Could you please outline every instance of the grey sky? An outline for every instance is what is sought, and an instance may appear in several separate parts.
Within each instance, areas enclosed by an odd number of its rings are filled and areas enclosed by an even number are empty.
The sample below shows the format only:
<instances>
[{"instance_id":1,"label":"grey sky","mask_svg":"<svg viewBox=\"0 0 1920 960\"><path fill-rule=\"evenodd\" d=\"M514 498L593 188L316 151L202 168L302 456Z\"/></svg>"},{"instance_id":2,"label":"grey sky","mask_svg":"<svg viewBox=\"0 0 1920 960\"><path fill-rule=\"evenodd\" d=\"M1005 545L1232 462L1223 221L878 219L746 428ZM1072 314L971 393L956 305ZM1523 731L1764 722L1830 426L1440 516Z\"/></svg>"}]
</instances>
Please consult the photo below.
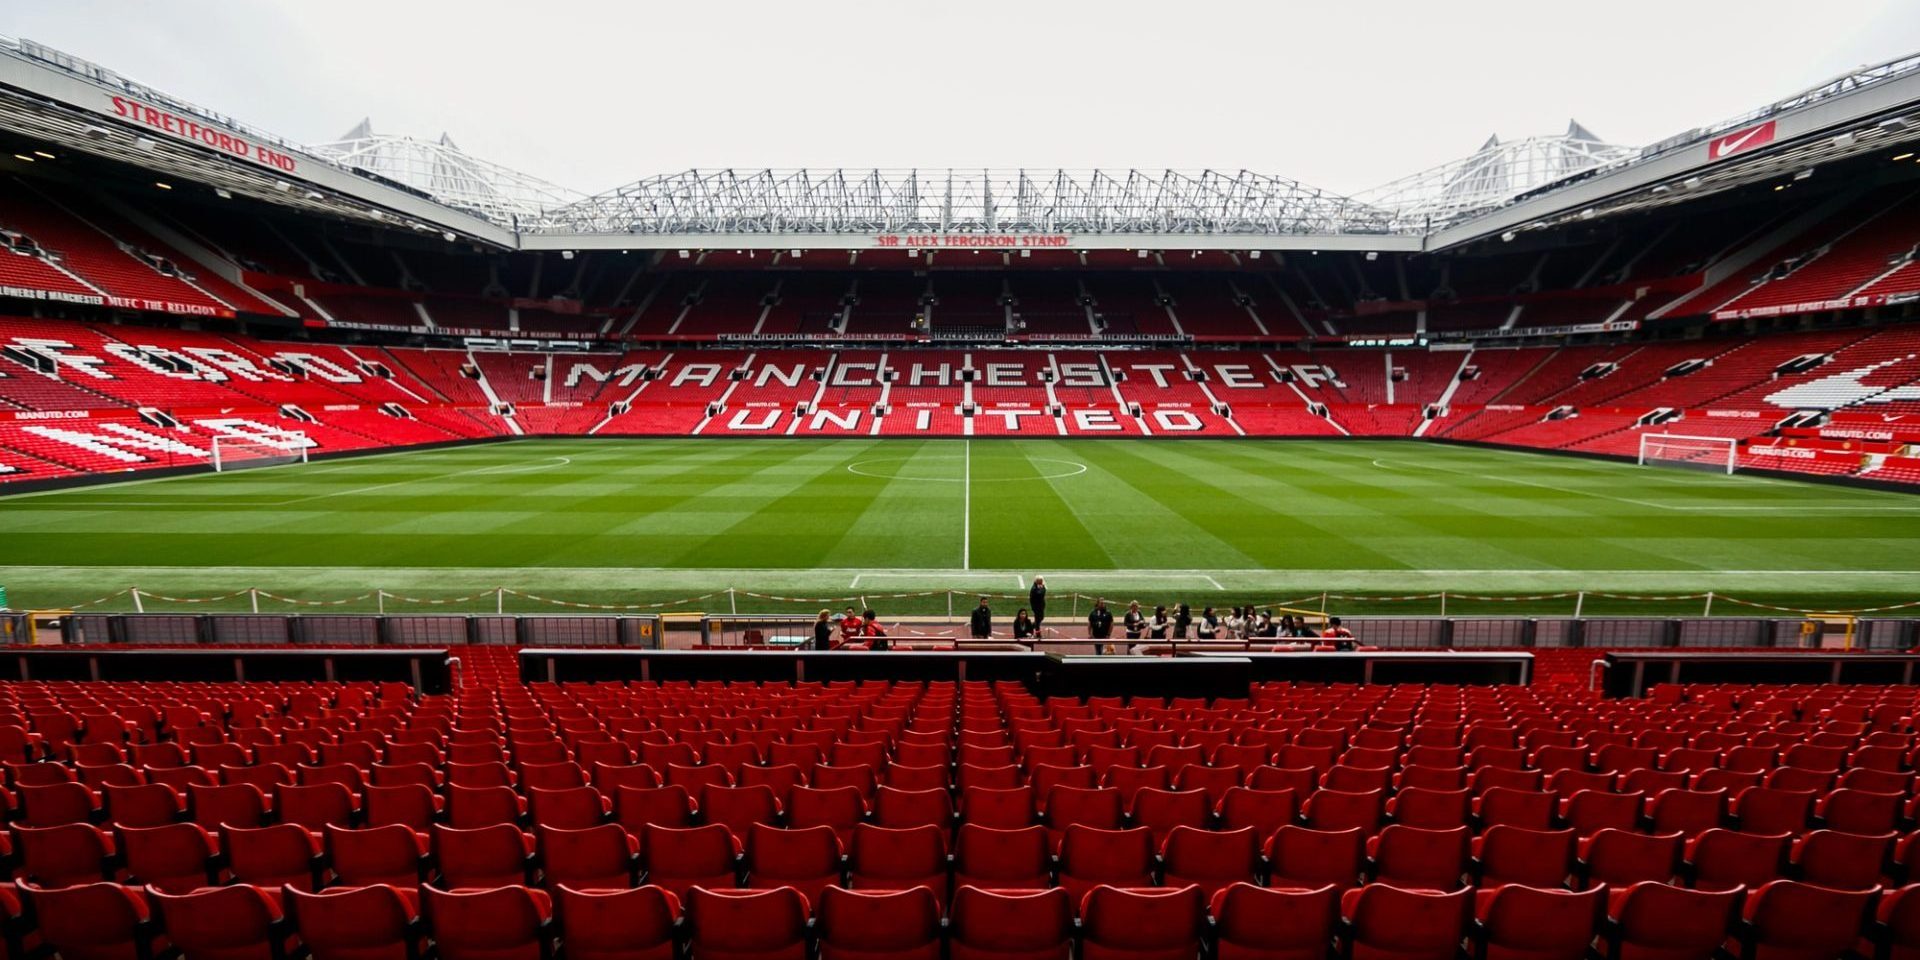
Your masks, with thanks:
<instances>
[{"instance_id":1,"label":"grey sky","mask_svg":"<svg viewBox=\"0 0 1920 960\"><path fill-rule=\"evenodd\" d=\"M849 0L689 2L315 0L16 0L0 12L0 32L41 41L300 142L331 140L368 115L380 131L433 137L444 131L471 153L580 190L599 191L643 176L693 167L829 166L1246 168L1350 193L1470 152L1492 132L1507 138L1560 131L1572 117L1612 142L1642 144L1761 105L1850 68L1920 50L1920 4L1910 0L1848 0L1830 7L1798 0L1614 0L1604 4L1525 0L1322 2L1187 0L980 0L951 4Z\"/></svg>"}]
</instances>

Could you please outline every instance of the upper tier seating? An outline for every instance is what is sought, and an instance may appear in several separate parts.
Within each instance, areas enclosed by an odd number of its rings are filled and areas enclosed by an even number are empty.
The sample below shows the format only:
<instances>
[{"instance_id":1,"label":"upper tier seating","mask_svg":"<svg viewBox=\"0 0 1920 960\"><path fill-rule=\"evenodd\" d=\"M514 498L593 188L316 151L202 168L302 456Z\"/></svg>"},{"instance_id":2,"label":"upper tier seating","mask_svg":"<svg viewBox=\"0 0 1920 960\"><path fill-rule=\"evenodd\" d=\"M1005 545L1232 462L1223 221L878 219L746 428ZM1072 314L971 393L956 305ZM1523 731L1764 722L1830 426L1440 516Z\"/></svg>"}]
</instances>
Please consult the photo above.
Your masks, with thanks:
<instances>
[{"instance_id":1,"label":"upper tier seating","mask_svg":"<svg viewBox=\"0 0 1920 960\"><path fill-rule=\"evenodd\" d=\"M10 180L4 199L0 199L0 226L32 237L41 249L57 254L64 268L84 278L90 285L111 296L178 305L211 313L231 311L237 306L220 300L178 275L170 275L133 253L134 248L168 260L181 272L198 273L185 258L142 235L118 239L107 232L107 226L91 222L25 184ZM265 306L251 303L241 305L266 313Z\"/></svg>"}]
</instances>

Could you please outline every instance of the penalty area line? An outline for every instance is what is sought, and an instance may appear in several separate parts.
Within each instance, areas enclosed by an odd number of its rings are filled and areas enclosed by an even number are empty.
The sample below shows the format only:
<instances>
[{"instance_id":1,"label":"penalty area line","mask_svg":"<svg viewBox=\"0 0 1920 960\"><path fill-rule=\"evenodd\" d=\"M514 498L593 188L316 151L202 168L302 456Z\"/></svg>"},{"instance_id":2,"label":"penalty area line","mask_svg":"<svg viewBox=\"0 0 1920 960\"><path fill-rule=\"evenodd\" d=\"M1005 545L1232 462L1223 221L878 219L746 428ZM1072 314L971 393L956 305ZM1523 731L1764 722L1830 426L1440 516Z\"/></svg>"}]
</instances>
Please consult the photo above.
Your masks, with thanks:
<instances>
[{"instance_id":1,"label":"penalty area line","mask_svg":"<svg viewBox=\"0 0 1920 960\"><path fill-rule=\"evenodd\" d=\"M929 579L925 574L915 571L903 571L899 572L865 572L854 575L847 589L859 589L864 581L879 581L884 582L890 580L924 584ZM939 579L952 580L1002 580L1011 575L1023 590L1027 585L1023 575L1003 572L973 571L947 571L939 574Z\"/></svg>"}]
</instances>

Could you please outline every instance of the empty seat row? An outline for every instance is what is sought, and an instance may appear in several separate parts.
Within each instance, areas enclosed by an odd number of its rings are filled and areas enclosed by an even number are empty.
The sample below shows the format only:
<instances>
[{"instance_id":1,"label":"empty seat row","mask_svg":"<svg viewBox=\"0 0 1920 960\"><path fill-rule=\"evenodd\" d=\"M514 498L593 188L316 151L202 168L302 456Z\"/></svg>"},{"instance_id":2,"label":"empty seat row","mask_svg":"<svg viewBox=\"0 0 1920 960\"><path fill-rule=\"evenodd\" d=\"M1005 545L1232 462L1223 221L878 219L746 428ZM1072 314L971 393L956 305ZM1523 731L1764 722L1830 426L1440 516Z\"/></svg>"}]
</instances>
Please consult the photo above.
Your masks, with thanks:
<instances>
[{"instance_id":1,"label":"empty seat row","mask_svg":"<svg viewBox=\"0 0 1920 960\"><path fill-rule=\"evenodd\" d=\"M681 956L719 960L972 960L1013 957L1041 960L1187 960L1204 955L1222 960L1452 960L1464 954L1547 960L1581 960L1592 955L1689 960L1727 956L1835 960L1862 947L1905 960L1920 950L1920 897L1915 888L1846 892L1780 880L1754 890L1696 891L1651 883L1574 892L1510 886L1491 891L1413 891L1378 885L1354 890L1227 887L1210 896L1195 886L1142 890L1098 885L1076 899L1063 890L1007 891L963 887L948 910L924 890L866 892L829 888L815 902L792 888L752 891L691 888L682 896L653 886L621 891L537 890L514 886L460 892L425 887L417 900L386 886L347 887L318 893L236 886L176 894L105 883L58 890L0 888L0 907L32 925L10 924L10 956L43 945L72 960L134 960L176 949L189 960L269 960L297 951L316 960L419 956L430 947L441 960L663 960Z\"/></svg>"},{"instance_id":2,"label":"empty seat row","mask_svg":"<svg viewBox=\"0 0 1920 960\"><path fill-rule=\"evenodd\" d=\"M934 827L895 829L861 825L845 838L826 827L783 830L756 824L743 841L721 827L649 828L634 834L612 824L578 830L542 828L532 835L506 825L466 830L439 826L424 834L399 825L357 829L328 827L318 835L293 825L207 831L192 823L108 832L84 825L17 829L9 856L19 877L46 888L116 880L174 890L232 883L289 884L305 889L378 883L408 888L431 882L454 888L511 884L619 889L647 883L679 891L691 886L793 886L813 895L825 887L879 888L926 887L944 899L958 885L1006 888L1197 885L1210 892L1237 882L1279 887L1388 885L1441 890L1514 884L1575 889L1649 881L1720 890L1790 878L1836 889L1868 889L1913 879L1914 839L1820 831L1798 838L1713 829L1692 838L1606 830L1585 839L1570 832L1497 827L1477 839L1464 831L1391 826L1370 838L1358 830L1324 831L1288 825L1263 838L1251 828L1215 833L1177 826L1162 839L1146 829L1070 828L1057 848L1041 827L1007 830L965 825L952 843Z\"/></svg>"}]
</instances>

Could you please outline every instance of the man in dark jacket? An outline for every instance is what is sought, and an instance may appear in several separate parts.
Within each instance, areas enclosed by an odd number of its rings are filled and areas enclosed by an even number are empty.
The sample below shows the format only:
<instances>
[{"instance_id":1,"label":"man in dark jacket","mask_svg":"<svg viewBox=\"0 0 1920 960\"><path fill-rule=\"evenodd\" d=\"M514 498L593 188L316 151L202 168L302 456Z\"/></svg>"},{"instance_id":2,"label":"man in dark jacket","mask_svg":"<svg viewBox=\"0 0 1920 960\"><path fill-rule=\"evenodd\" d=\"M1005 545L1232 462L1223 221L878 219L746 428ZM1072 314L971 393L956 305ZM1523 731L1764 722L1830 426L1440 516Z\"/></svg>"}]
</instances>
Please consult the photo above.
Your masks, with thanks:
<instances>
[{"instance_id":1,"label":"man in dark jacket","mask_svg":"<svg viewBox=\"0 0 1920 960\"><path fill-rule=\"evenodd\" d=\"M1036 636L1042 635L1045 616L1047 591L1043 577L1036 577L1030 590L1030 607Z\"/></svg>"},{"instance_id":2,"label":"man in dark jacket","mask_svg":"<svg viewBox=\"0 0 1920 960\"><path fill-rule=\"evenodd\" d=\"M1103 598L1097 599L1093 609L1089 615L1088 621L1089 637L1096 640L1105 640L1111 637L1113 622L1113 616L1106 606Z\"/></svg>"},{"instance_id":3,"label":"man in dark jacket","mask_svg":"<svg viewBox=\"0 0 1920 960\"><path fill-rule=\"evenodd\" d=\"M987 597L981 596L979 605L972 613L970 622L971 630L971 636L975 639L987 639L991 637L992 615Z\"/></svg>"}]
</instances>

